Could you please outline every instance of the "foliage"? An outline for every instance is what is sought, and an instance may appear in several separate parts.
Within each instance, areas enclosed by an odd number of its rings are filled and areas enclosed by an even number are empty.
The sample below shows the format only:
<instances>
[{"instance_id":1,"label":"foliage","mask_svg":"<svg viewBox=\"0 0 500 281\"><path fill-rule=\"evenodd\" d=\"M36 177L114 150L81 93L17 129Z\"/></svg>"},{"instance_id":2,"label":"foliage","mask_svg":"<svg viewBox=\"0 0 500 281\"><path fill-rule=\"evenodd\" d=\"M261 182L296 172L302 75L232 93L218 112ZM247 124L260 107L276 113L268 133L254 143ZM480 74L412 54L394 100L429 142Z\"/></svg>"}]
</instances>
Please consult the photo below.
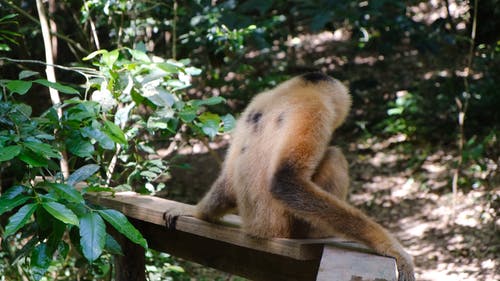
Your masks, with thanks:
<instances>
[{"instance_id":1,"label":"foliage","mask_svg":"<svg viewBox=\"0 0 500 281\"><path fill-rule=\"evenodd\" d=\"M22 35L19 33L14 31L8 30L3 28L3 26L12 24L17 25L17 23L15 19L17 15L15 14L9 14L0 18L0 51L10 51L11 49L7 43L7 42L11 44L16 45L18 44L16 40L16 38L20 37Z\"/></svg>"},{"instance_id":2,"label":"foliage","mask_svg":"<svg viewBox=\"0 0 500 281\"><path fill-rule=\"evenodd\" d=\"M142 192L155 192L163 185L153 186L155 180L168 169L168 163L161 159L149 159L147 155L156 154L155 149L148 141L153 136L171 136L176 134L183 123L195 135L205 135L211 138L234 127L234 119L231 115L221 116L203 111L204 106L218 104L224 100L218 97L201 100L195 99L183 100L182 90L190 86L190 75L198 75L201 71L188 65L189 61L164 60L158 57L150 58L144 52L125 48L111 51L98 50L84 59L100 58L95 64L100 71L86 70L88 80L85 97L92 87L98 88L87 98L80 98L78 91L69 86L40 79L33 79L35 72L21 72L18 80L2 80L1 85L5 88L0 105L0 160L3 169L15 169L21 172L18 184L6 190L0 198L1 214L14 210L2 232L4 246L12 249L10 256L4 258L16 260L25 256L26 262L20 267L28 272L33 280L41 280L51 265L54 257L57 262L66 260L70 247L64 235L70 235L72 244L80 255L106 275L111 271L102 267L106 258L101 254L120 252L118 244L107 232L105 222L134 242L146 247L146 242L139 232L129 223L125 216L117 211L103 209L86 203L83 195L88 192L105 191L115 191L107 186L113 175L118 175L111 183L122 183L119 187L130 189L133 184ZM26 95L35 84L53 88L68 95L62 104L53 106L38 117L32 116L32 107L16 100L18 96ZM64 178L57 162L65 153L75 170L68 178ZM21 239L30 239L21 250L13 247ZM88 184L82 188L76 185L85 180ZM146 109L147 113L140 114L140 108ZM58 116L57 110L62 110L62 116ZM114 173L115 166L120 173Z\"/></svg>"}]
</instances>

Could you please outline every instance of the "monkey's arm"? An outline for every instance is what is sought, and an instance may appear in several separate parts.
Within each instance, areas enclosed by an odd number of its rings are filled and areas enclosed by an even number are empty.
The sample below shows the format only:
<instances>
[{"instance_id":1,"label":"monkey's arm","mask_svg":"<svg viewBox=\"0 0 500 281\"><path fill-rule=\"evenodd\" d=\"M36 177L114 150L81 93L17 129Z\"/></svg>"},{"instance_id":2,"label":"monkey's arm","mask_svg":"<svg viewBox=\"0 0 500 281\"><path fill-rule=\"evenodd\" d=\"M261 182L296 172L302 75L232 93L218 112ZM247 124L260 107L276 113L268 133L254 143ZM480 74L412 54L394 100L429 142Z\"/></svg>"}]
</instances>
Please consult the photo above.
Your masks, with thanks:
<instances>
[{"instance_id":1,"label":"monkey's arm","mask_svg":"<svg viewBox=\"0 0 500 281\"><path fill-rule=\"evenodd\" d=\"M164 216L167 228L175 229L175 225L176 221L179 216L191 216L210 221L214 221L232 209L236 208L236 201L234 195L223 174L216 180L208 192L196 206L186 205L182 208L173 208L165 211Z\"/></svg>"},{"instance_id":2,"label":"monkey's arm","mask_svg":"<svg viewBox=\"0 0 500 281\"><path fill-rule=\"evenodd\" d=\"M392 256L396 258L400 277L400 281L407 281L414 280L412 259L404 250L397 240L388 233L388 231L365 215L360 211L343 201L323 190L311 181L302 176L300 168L292 162L283 162L275 174L273 180L271 187L271 192L272 196L293 213L296 215L318 227L331 229L332 233L342 234L346 237L362 242L371 247L381 254Z\"/></svg>"}]
</instances>

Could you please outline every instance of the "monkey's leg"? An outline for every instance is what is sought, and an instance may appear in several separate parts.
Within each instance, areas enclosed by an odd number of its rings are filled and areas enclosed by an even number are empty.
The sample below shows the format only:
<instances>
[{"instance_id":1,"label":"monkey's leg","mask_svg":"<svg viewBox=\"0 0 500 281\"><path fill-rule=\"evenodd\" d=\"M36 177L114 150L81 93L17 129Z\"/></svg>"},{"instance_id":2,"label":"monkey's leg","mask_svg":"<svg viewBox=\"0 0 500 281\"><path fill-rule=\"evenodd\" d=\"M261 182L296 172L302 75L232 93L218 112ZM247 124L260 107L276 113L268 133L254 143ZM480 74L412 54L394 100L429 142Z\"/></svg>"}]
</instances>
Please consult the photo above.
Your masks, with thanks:
<instances>
[{"instance_id":1,"label":"monkey's leg","mask_svg":"<svg viewBox=\"0 0 500 281\"><path fill-rule=\"evenodd\" d=\"M388 231L357 209L340 199L322 189L305 176L308 172L303 170L307 167L302 166L297 162L283 161L275 174L271 188L271 193L273 197L279 201L292 213L301 219L306 221L320 229L328 228L334 233L342 234L345 237L359 241L371 247L381 254L392 256L396 258L399 272L399 281L414 281L413 265L412 258L405 251L399 243Z\"/></svg>"},{"instance_id":2,"label":"monkey's leg","mask_svg":"<svg viewBox=\"0 0 500 281\"><path fill-rule=\"evenodd\" d=\"M208 192L196 206L196 211L194 216L201 219L211 221L216 220L225 214L232 210L236 208L236 198L232 189L223 175L221 175L212 186Z\"/></svg>"},{"instance_id":3,"label":"monkey's leg","mask_svg":"<svg viewBox=\"0 0 500 281\"><path fill-rule=\"evenodd\" d=\"M339 199L346 200L349 187L349 178L348 163L340 148L332 146L326 151L325 155L321 161L312 178L313 182L324 190L334 195Z\"/></svg>"},{"instance_id":4,"label":"monkey's leg","mask_svg":"<svg viewBox=\"0 0 500 281\"><path fill-rule=\"evenodd\" d=\"M208 192L196 206L188 205L183 205L183 208L174 207L165 211L164 216L167 228L175 229L175 225L176 221L179 216L193 216L205 220L215 220L230 210L236 207L236 202L233 192L222 174L214 183Z\"/></svg>"}]
</instances>

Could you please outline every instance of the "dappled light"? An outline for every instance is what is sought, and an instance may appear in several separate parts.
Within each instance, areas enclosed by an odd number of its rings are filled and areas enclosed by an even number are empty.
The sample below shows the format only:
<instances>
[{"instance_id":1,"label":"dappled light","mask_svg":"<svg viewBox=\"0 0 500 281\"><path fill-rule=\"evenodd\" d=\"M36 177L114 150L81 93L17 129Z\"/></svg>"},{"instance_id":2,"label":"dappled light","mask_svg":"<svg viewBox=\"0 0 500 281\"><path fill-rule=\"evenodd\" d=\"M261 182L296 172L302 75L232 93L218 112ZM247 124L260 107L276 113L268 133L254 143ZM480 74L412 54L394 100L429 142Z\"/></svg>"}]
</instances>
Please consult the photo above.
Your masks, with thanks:
<instances>
[{"instance_id":1,"label":"dappled light","mask_svg":"<svg viewBox=\"0 0 500 281\"><path fill-rule=\"evenodd\" d=\"M314 1L241 0L233 1L200 0L180 1L39 0L35 1L0 1L0 280L112 280L114 256L122 250L109 234L112 227L135 243L145 246L145 241L122 214L88 204L84 197L86 193L109 194L121 191L153 195L195 204L217 178L228 146L234 141L231 132L243 110L258 93L266 91L295 75L319 71L336 78L348 87L353 103L345 123L335 132L330 144L340 147L347 157L351 181L348 200L395 235L415 259L417 281L500 281L500 32L500 0ZM169 254L146 251L148 280L240 280L244 279L175 258ZM51 101L49 91L59 91L60 103ZM46 67L54 67L56 77L46 78Z\"/></svg>"}]
</instances>

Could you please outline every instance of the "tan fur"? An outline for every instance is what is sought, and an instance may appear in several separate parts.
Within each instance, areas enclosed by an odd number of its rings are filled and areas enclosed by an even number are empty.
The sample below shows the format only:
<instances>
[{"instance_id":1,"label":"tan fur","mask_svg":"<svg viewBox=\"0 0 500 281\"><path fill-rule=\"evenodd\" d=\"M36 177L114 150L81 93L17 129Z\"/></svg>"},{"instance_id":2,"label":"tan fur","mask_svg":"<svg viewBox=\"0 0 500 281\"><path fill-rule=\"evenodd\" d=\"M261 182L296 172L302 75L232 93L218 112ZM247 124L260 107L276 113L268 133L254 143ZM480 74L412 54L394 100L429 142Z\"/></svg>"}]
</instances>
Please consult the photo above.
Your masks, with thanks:
<instances>
[{"instance_id":1,"label":"tan fur","mask_svg":"<svg viewBox=\"0 0 500 281\"><path fill-rule=\"evenodd\" d=\"M167 210L166 215L167 223L175 220L178 215L191 215L207 220L214 220L236 207L243 222L242 228L249 234L260 237L326 237L334 235L341 235L364 243L381 253L396 257L400 275L399 280L414 280L412 259L403 249L399 242L382 227L355 208L345 202L349 183L348 164L340 149L328 145L335 129L343 123L351 107L351 98L346 88L338 81L317 72L296 77L281 84L271 90L257 95L242 114L237 123L232 142L219 177L205 197L200 201L194 209L180 210Z\"/></svg>"}]
</instances>

